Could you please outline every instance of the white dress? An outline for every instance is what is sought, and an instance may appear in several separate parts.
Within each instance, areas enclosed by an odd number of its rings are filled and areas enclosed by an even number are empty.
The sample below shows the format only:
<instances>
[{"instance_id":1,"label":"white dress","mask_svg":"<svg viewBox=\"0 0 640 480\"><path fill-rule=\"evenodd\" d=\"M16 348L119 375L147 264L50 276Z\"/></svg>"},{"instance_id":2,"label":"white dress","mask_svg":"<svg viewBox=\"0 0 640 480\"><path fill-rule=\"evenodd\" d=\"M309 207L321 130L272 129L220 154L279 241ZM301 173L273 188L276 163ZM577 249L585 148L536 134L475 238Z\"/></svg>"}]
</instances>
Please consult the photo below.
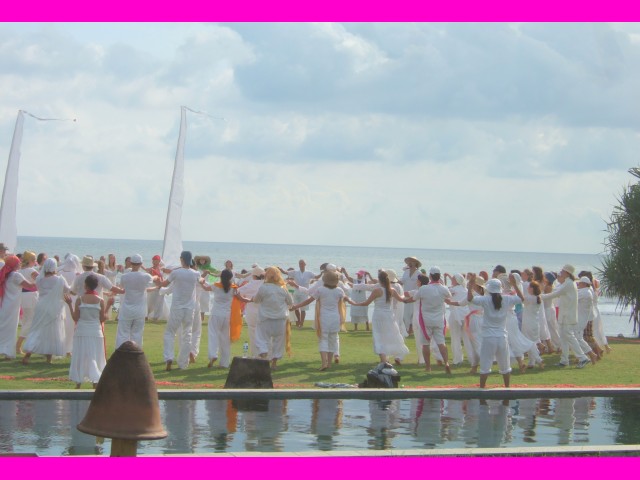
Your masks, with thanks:
<instances>
[{"instance_id":1,"label":"white dress","mask_svg":"<svg viewBox=\"0 0 640 480\"><path fill-rule=\"evenodd\" d=\"M66 352L65 343L64 315L63 310L65 305L62 294L69 291L69 286L63 277L55 275L47 277L41 276L37 278L36 283L40 293L31 328L26 338L23 348L25 352L47 355L64 356Z\"/></svg>"},{"instance_id":2,"label":"white dress","mask_svg":"<svg viewBox=\"0 0 640 480\"><path fill-rule=\"evenodd\" d=\"M38 293L37 289L31 291L23 289L21 296L21 316L20 323L21 327L20 332L21 337L26 338L29 332L35 311L35 307L38 300ZM28 267L19 271L27 279L32 280L34 272L39 273L34 267Z\"/></svg>"},{"instance_id":3,"label":"white dress","mask_svg":"<svg viewBox=\"0 0 640 480\"><path fill-rule=\"evenodd\" d=\"M14 358L16 354L16 349L15 349L22 291L22 283L25 279L23 275L14 270L6 279L4 296L0 299L2 303L0 305L0 355L5 355L10 358Z\"/></svg>"},{"instance_id":4,"label":"white dress","mask_svg":"<svg viewBox=\"0 0 640 480\"><path fill-rule=\"evenodd\" d=\"M397 324L394 320L391 301L386 302L386 293L382 289L382 295L374 299L374 308L372 316L372 324L374 351L378 355L383 354L389 356L393 356L399 359L403 359L405 355L409 353L409 349L405 344Z\"/></svg>"},{"instance_id":5,"label":"white dress","mask_svg":"<svg viewBox=\"0 0 640 480\"><path fill-rule=\"evenodd\" d=\"M81 383L87 381L93 383L97 383L106 364L106 360L104 346L104 337L100 321L101 309L100 303L92 304L85 304L81 302L79 306L80 314L76 327L73 340L73 353L70 366L69 375L70 380L76 383Z\"/></svg>"}]
</instances>

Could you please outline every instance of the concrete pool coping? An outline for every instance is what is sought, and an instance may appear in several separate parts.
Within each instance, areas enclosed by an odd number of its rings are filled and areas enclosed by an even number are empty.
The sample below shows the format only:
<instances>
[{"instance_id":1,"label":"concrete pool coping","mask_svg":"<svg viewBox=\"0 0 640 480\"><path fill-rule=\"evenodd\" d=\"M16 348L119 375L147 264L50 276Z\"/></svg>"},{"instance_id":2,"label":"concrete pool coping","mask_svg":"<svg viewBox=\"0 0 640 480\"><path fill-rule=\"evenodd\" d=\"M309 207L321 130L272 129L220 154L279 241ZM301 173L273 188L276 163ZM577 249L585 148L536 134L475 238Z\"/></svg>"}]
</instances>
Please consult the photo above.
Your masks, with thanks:
<instances>
[{"instance_id":1,"label":"concrete pool coping","mask_svg":"<svg viewBox=\"0 0 640 480\"><path fill-rule=\"evenodd\" d=\"M345 399L384 400L422 398L434 398L455 400L474 399L483 399L512 400L528 398L556 398L599 397L631 397L640 396L640 388L583 388L492 388L488 389L472 388L421 388L377 389L343 388L291 389L159 389L158 394L160 400L199 400L252 399L258 400L279 399ZM61 399L90 400L93 396L94 390L45 389L39 390L0 390L0 400L32 400Z\"/></svg>"}]
</instances>

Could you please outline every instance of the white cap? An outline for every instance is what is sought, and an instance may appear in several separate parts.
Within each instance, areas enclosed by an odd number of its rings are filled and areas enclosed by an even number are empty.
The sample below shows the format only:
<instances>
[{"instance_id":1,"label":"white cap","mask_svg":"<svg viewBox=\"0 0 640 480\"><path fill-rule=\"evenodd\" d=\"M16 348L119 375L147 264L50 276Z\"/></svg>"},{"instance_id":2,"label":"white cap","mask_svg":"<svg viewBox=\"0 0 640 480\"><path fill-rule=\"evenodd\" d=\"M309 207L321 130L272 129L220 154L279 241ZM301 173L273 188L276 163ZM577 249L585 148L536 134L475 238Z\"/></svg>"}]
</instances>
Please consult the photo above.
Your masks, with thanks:
<instances>
[{"instance_id":1,"label":"white cap","mask_svg":"<svg viewBox=\"0 0 640 480\"><path fill-rule=\"evenodd\" d=\"M578 281L580 283L584 283L588 285L592 285L592 283L590 279L586 276L582 276Z\"/></svg>"},{"instance_id":2,"label":"white cap","mask_svg":"<svg viewBox=\"0 0 640 480\"><path fill-rule=\"evenodd\" d=\"M261 266L255 265L254 266L252 269L251 274L254 276L260 276L265 275L265 270L260 267Z\"/></svg>"},{"instance_id":3,"label":"white cap","mask_svg":"<svg viewBox=\"0 0 640 480\"><path fill-rule=\"evenodd\" d=\"M441 272L440 268L436 266L432 266L429 271L429 275L431 275L440 274Z\"/></svg>"},{"instance_id":4,"label":"white cap","mask_svg":"<svg viewBox=\"0 0 640 480\"><path fill-rule=\"evenodd\" d=\"M143 262L142 256L139 254L135 254L131 256L130 261L133 264L142 264Z\"/></svg>"},{"instance_id":5,"label":"white cap","mask_svg":"<svg viewBox=\"0 0 640 480\"><path fill-rule=\"evenodd\" d=\"M492 279L487 282L485 286L485 290L490 293L498 293L498 294L502 292L502 282L498 279Z\"/></svg>"},{"instance_id":6,"label":"white cap","mask_svg":"<svg viewBox=\"0 0 640 480\"><path fill-rule=\"evenodd\" d=\"M333 264L327 264L326 267L326 271L332 272L336 272L337 270L337 266Z\"/></svg>"}]
</instances>

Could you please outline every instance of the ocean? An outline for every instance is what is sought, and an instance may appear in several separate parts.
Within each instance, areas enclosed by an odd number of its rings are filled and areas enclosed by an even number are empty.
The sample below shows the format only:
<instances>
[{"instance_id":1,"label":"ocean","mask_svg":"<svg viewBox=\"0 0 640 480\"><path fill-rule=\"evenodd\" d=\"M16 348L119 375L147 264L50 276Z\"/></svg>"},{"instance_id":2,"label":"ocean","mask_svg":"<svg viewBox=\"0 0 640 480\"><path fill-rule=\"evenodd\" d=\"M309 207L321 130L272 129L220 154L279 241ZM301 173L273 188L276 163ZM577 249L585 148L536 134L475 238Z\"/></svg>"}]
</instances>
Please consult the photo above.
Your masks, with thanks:
<instances>
[{"instance_id":1,"label":"ocean","mask_svg":"<svg viewBox=\"0 0 640 480\"><path fill-rule=\"evenodd\" d=\"M290 245L183 241L183 247L196 255L206 255L211 257L213 266L222 270L225 260L232 260L235 270L250 269L252 264L257 263L262 266L278 265L285 269L292 267L298 269L298 260L303 259L307 262L307 270L317 273L321 264L328 262L347 269L350 275L361 269L368 270L374 275L379 268L393 269L401 276L405 256L416 256L423 264L423 269L437 264L444 272L455 273L478 272L482 270L491 271L496 264L504 265L507 270L525 268L538 265L549 271L558 271L566 263L574 265L577 271L590 269L595 275L601 263L601 255L589 254L477 251L394 248L339 246ZM142 254L146 266L150 264L151 257L162 252L163 240L134 240L19 236L16 251L32 250L36 253L45 252L49 256L58 255L61 259L68 251L79 256L92 255L97 259L112 253L116 255L118 263L124 263L124 258L137 253ZM602 298L599 303L601 312L604 316L605 333L610 336L633 336L632 326L629 322L629 311L618 309L616 299Z\"/></svg>"}]
</instances>

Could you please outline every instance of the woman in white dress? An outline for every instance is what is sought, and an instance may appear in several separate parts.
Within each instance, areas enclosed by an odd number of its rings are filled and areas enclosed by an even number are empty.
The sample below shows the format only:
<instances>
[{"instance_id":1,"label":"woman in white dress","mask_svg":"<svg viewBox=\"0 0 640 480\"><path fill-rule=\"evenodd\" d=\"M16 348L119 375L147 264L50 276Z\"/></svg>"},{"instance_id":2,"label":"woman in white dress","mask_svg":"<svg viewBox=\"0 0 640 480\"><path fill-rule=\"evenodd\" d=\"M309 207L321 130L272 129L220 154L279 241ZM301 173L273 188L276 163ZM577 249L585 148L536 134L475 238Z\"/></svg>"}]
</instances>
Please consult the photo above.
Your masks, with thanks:
<instances>
[{"instance_id":1,"label":"woman in white dress","mask_svg":"<svg viewBox=\"0 0 640 480\"><path fill-rule=\"evenodd\" d=\"M213 298L208 328L208 348L209 362L208 367L211 368L216 360L220 359L220 368L228 368L231 360L230 322L231 318L231 305L233 298L237 293L237 286L232 283L233 271L226 269L220 273L220 282L213 285L203 284L204 289L213 293Z\"/></svg>"},{"instance_id":2,"label":"woman in white dress","mask_svg":"<svg viewBox=\"0 0 640 480\"><path fill-rule=\"evenodd\" d=\"M33 288L34 284L26 279L19 271L21 263L20 259L14 255L10 255L4 258L5 263L0 270L0 358L5 360L14 358L16 354L16 341L18 326L22 288Z\"/></svg>"},{"instance_id":3,"label":"woman in white dress","mask_svg":"<svg viewBox=\"0 0 640 480\"><path fill-rule=\"evenodd\" d=\"M406 329L404 321L404 308L412 308L412 306L407 306L402 302L398 301L395 297L392 300L392 306L393 316L404 339L410 336ZM396 272L391 269L383 269L387 272L389 279L391 288L396 291L399 297L404 297L404 289L397 276ZM402 358L398 359L402 361Z\"/></svg>"},{"instance_id":4,"label":"woman in white dress","mask_svg":"<svg viewBox=\"0 0 640 480\"><path fill-rule=\"evenodd\" d=\"M36 305L38 300L38 292L36 287L29 289L22 289L21 302L21 312L22 312L20 324L21 325L20 332L16 346L16 355L22 355L22 345L28 334L31 327ZM38 274L38 270L34 268L36 265L36 253L25 250L22 257L22 267L20 272L27 280L34 281Z\"/></svg>"},{"instance_id":5,"label":"woman in white dress","mask_svg":"<svg viewBox=\"0 0 640 480\"><path fill-rule=\"evenodd\" d=\"M373 302L374 308L372 319L373 341L374 352L379 356L381 362L386 362L388 358L392 356L398 359L402 358L410 352L405 344L401 333L393 317L392 304L391 299L394 298L403 303L403 299L390 286L389 278L386 272L381 270L378 274L379 285L370 295L366 301L357 303L347 298L346 301L352 305L359 306L366 306Z\"/></svg>"},{"instance_id":6,"label":"woman in white dress","mask_svg":"<svg viewBox=\"0 0 640 480\"><path fill-rule=\"evenodd\" d=\"M316 309L319 317L315 319L316 333L318 337L318 342L322 365L320 371L327 370L331 366L334 354L338 351L339 339L338 333L341 326L341 309L342 303L345 297L344 291L338 287L340 277L337 272L327 271L323 274L322 280L323 285L313 291L311 297L300 303L291 306L290 310L296 310L316 301L320 309Z\"/></svg>"},{"instance_id":7,"label":"woman in white dress","mask_svg":"<svg viewBox=\"0 0 640 480\"><path fill-rule=\"evenodd\" d=\"M530 340L520 331L516 314L515 315L514 305L509 306L507 310L507 318L506 327L510 353L511 357L516 359L518 363L520 372L525 373L528 365L523 361L525 353L529 354L531 360L532 356L535 364L541 364L541 360L536 343ZM509 275L505 274L501 274L498 278L500 279L503 285L503 294L508 295L512 295L515 293L510 284ZM513 272L513 276L521 292L520 286L522 282L519 274Z\"/></svg>"},{"instance_id":8,"label":"woman in white dress","mask_svg":"<svg viewBox=\"0 0 640 480\"><path fill-rule=\"evenodd\" d=\"M546 318L547 311L546 306L543 300L543 313L544 319L540 325L540 330L539 334L542 345L540 347L540 353L545 352L548 354L554 353L555 348L551 339L551 332L549 329L549 324ZM542 268L537 266L532 266L532 280L537 282L540 287L542 293L544 293L544 289L546 282L545 276Z\"/></svg>"},{"instance_id":9,"label":"woman in white dress","mask_svg":"<svg viewBox=\"0 0 640 480\"><path fill-rule=\"evenodd\" d=\"M544 315L544 306L540 296L542 292L541 287L535 280L528 284L526 293L523 292L524 297L523 306L523 311L522 332L524 336L536 344L537 348L541 345L540 334L541 324L546 322ZM541 370L545 366L540 356L533 355L529 354L528 368L533 368L537 362Z\"/></svg>"},{"instance_id":10,"label":"woman in white dress","mask_svg":"<svg viewBox=\"0 0 640 480\"><path fill-rule=\"evenodd\" d=\"M463 331L463 339L467 354L468 360L471 366L470 374L477 374L479 366L482 337L482 330L484 311L483 306L475 304L469 307L469 312L465 317ZM476 275L474 287L471 289L473 297L486 295L484 290L485 282L482 277ZM463 305L465 302L461 300L460 304Z\"/></svg>"},{"instance_id":11,"label":"woman in white dress","mask_svg":"<svg viewBox=\"0 0 640 480\"><path fill-rule=\"evenodd\" d=\"M35 310L32 327L24 343L25 354L22 360L23 364L27 365L33 353L45 355L47 363L51 363L53 356L64 356L66 352L63 312L65 295L70 292L70 288L64 277L57 275L57 265L55 259L47 259L44 263L41 273L35 281L40 294Z\"/></svg>"},{"instance_id":12,"label":"woman in white dress","mask_svg":"<svg viewBox=\"0 0 640 480\"><path fill-rule=\"evenodd\" d=\"M74 307L69 296L64 298L71 310L76 327L74 335L73 350L69 373L69 379L76 383L76 390L81 387L82 382L90 381L95 389L106 364L106 356L102 324L106 321L109 310L113 302L113 297L108 298L107 302L97 295L98 279L95 275L91 274L85 278L85 293L78 296Z\"/></svg>"},{"instance_id":13,"label":"woman in white dress","mask_svg":"<svg viewBox=\"0 0 640 480\"><path fill-rule=\"evenodd\" d=\"M66 279L69 286L73 286L76 276L80 275L83 271L80 259L75 255L71 253L67 253L58 269L59 274ZM65 338L65 350L68 356L71 355L73 343L73 337L75 326L72 316L71 311L65 303L63 311ZM72 304L77 299L77 295L72 295Z\"/></svg>"},{"instance_id":14,"label":"woman in white dress","mask_svg":"<svg viewBox=\"0 0 640 480\"><path fill-rule=\"evenodd\" d=\"M559 327L557 319L556 309L553 298L547 298L543 295L543 303L545 310L545 318L550 335L551 346L548 346L547 353L560 353L560 348L561 344ZM543 284L543 294L548 294L553 291L556 278L554 274L550 272L545 272L544 274L545 280Z\"/></svg>"}]
</instances>

